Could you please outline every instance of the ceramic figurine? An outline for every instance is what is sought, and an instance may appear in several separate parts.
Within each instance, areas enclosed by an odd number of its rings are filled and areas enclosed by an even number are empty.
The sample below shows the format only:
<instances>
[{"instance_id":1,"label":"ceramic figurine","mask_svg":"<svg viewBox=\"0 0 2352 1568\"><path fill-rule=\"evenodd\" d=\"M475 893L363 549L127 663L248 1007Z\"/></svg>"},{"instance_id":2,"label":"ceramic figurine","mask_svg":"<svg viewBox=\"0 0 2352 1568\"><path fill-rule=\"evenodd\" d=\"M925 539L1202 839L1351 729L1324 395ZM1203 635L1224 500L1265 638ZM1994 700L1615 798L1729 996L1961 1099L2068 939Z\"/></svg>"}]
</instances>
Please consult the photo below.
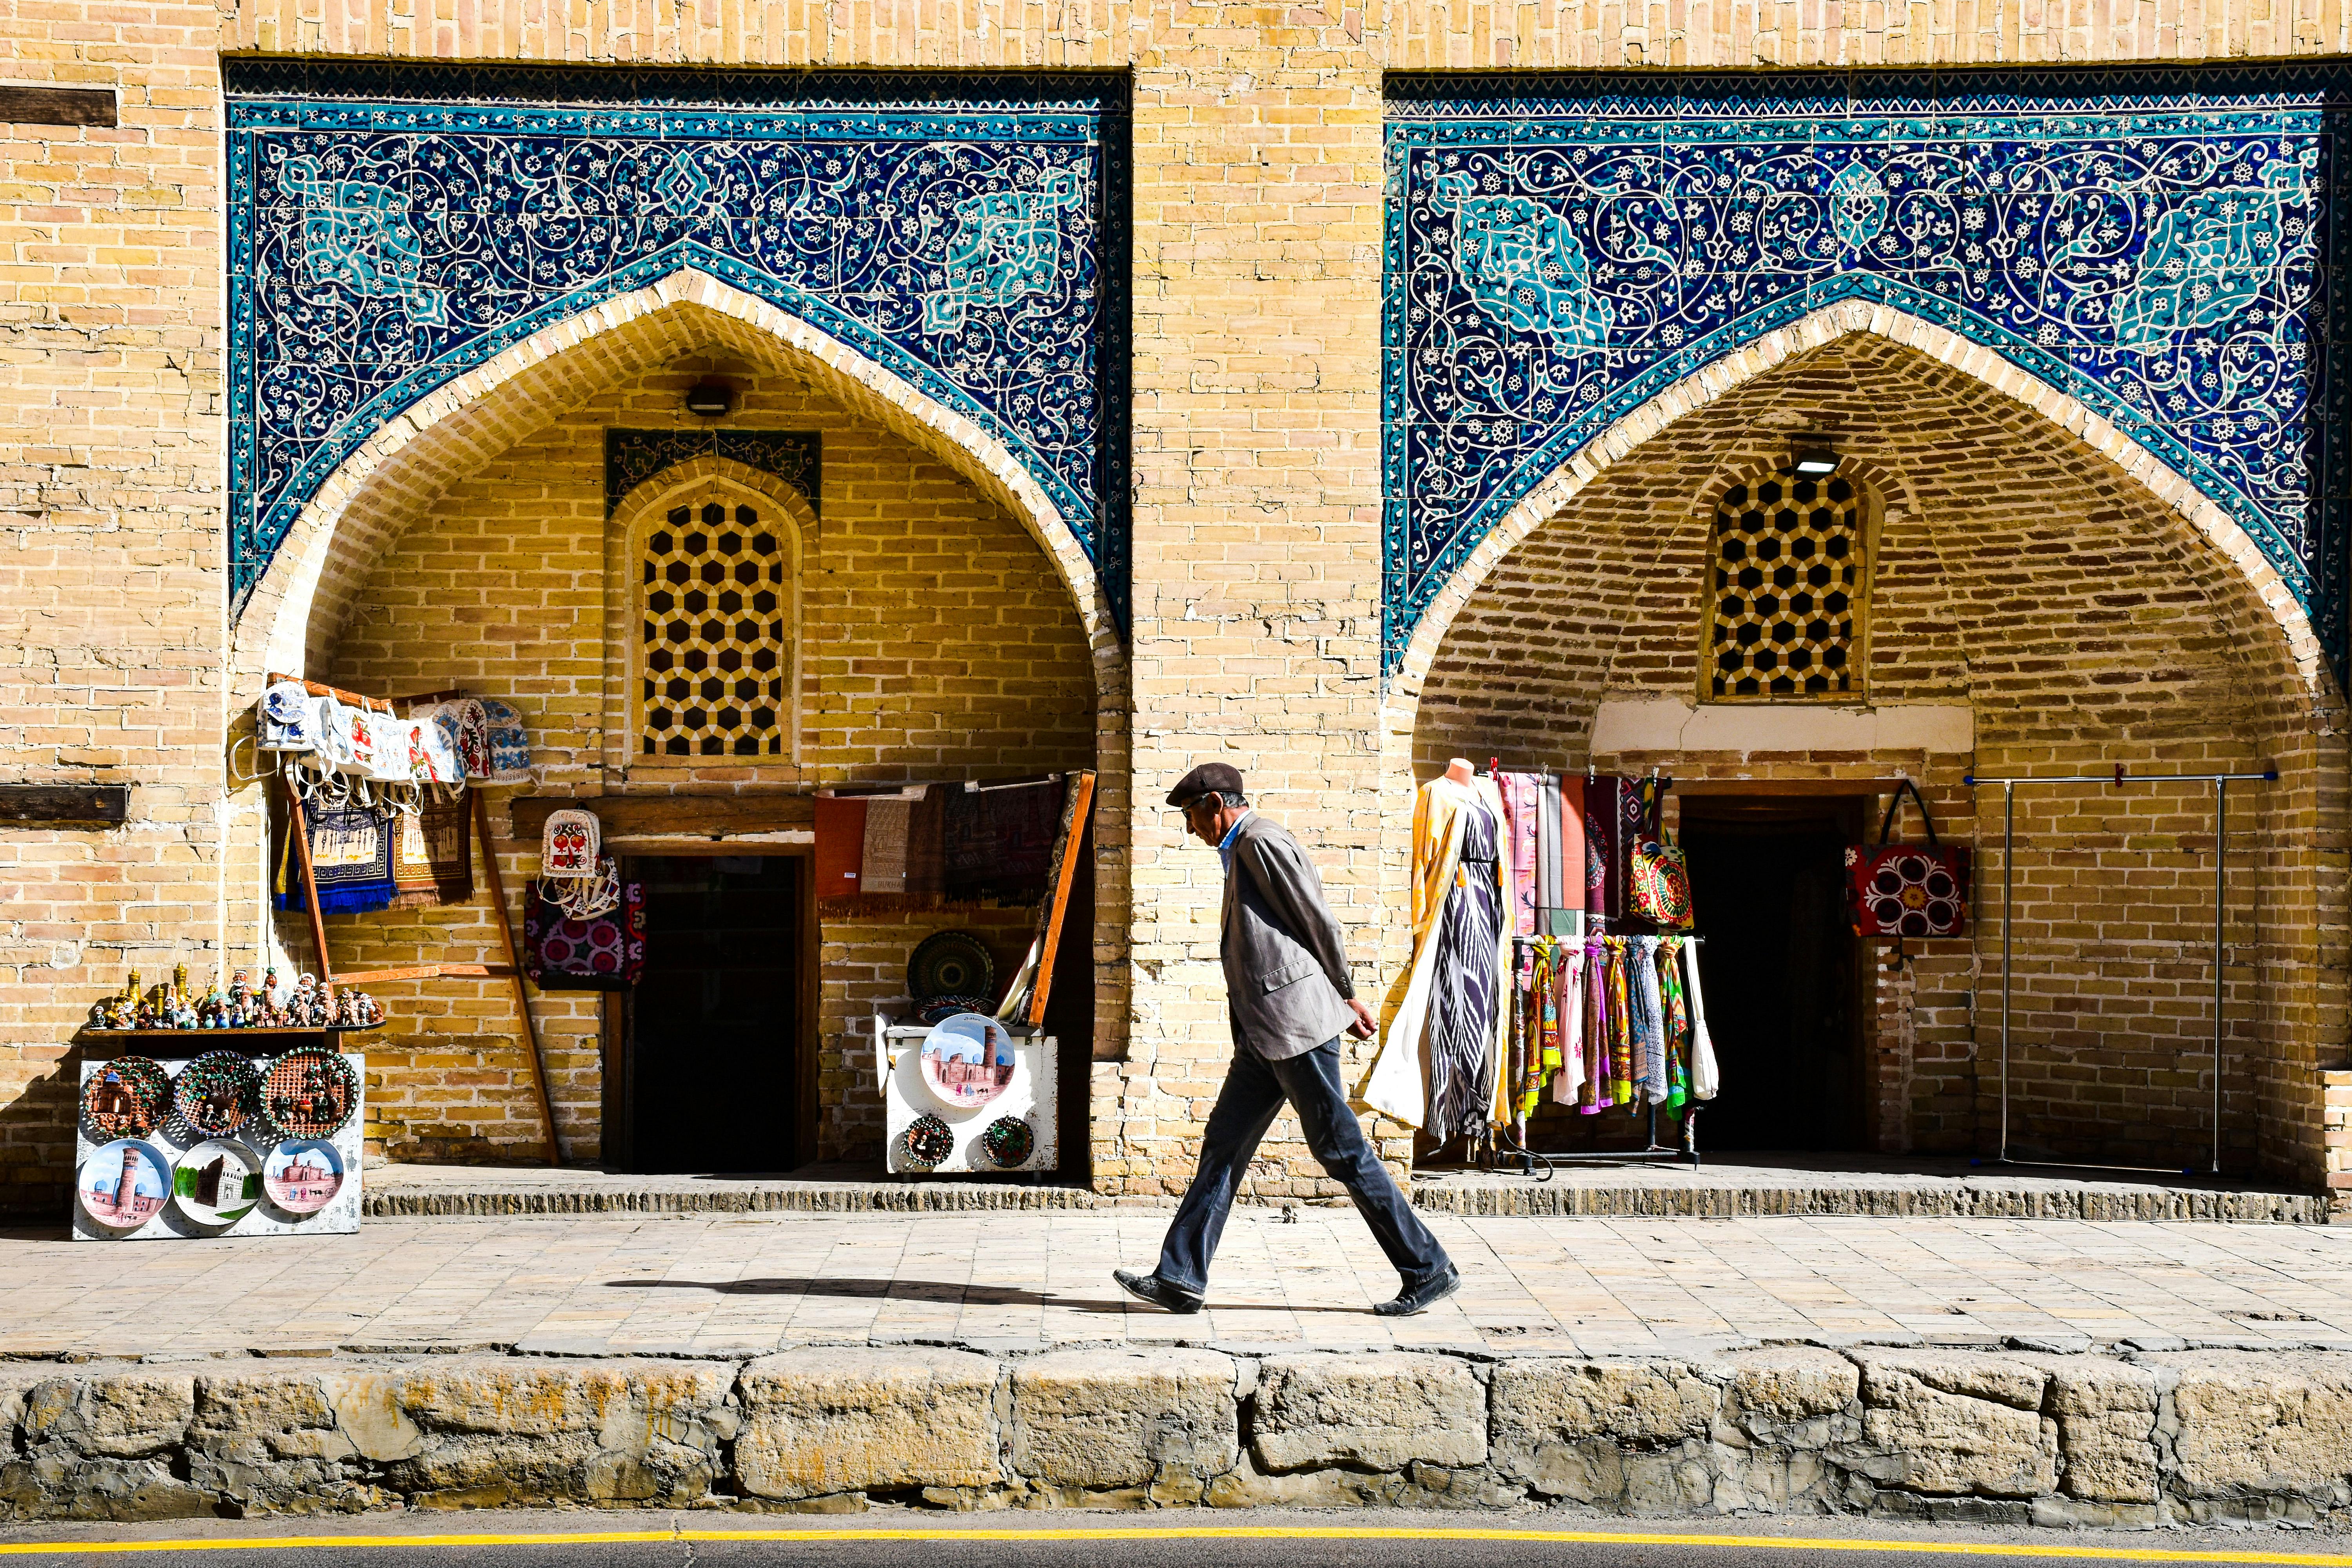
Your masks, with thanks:
<instances>
[{"instance_id":1,"label":"ceramic figurine","mask_svg":"<svg viewBox=\"0 0 2352 1568\"><path fill-rule=\"evenodd\" d=\"M288 1002L287 991L273 964L266 969L260 994L268 1008L273 1015L282 1010Z\"/></svg>"},{"instance_id":2,"label":"ceramic figurine","mask_svg":"<svg viewBox=\"0 0 2352 1568\"><path fill-rule=\"evenodd\" d=\"M227 996L226 1014L226 1027L247 1027L253 1010L253 998L247 970L239 968L233 972Z\"/></svg>"},{"instance_id":3,"label":"ceramic figurine","mask_svg":"<svg viewBox=\"0 0 2352 1568\"><path fill-rule=\"evenodd\" d=\"M175 1002L189 997L187 965L183 962L175 963L172 974L170 995Z\"/></svg>"}]
</instances>

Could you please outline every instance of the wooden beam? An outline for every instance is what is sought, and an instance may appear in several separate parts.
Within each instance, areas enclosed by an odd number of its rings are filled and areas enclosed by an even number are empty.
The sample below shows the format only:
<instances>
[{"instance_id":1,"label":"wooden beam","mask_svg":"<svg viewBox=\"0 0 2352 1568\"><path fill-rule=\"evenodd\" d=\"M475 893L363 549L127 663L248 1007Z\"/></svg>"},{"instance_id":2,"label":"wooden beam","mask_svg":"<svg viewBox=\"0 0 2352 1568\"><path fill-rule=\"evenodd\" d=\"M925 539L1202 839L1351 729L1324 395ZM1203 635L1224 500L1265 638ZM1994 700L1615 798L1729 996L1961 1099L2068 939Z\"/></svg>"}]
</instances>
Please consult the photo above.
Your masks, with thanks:
<instances>
[{"instance_id":1,"label":"wooden beam","mask_svg":"<svg viewBox=\"0 0 2352 1568\"><path fill-rule=\"evenodd\" d=\"M0 822L33 824L97 824L115 826L126 822L130 784L0 784Z\"/></svg>"},{"instance_id":2,"label":"wooden beam","mask_svg":"<svg viewBox=\"0 0 2352 1568\"><path fill-rule=\"evenodd\" d=\"M299 681L309 695L333 697L341 705L360 708L365 710L392 713L394 710L392 700L351 692L312 680L275 672L265 675L265 683L271 686L287 681Z\"/></svg>"},{"instance_id":3,"label":"wooden beam","mask_svg":"<svg viewBox=\"0 0 2352 1568\"><path fill-rule=\"evenodd\" d=\"M515 797L509 805L513 837L527 841L540 837L549 815L558 809L584 808L597 815L605 841L651 837L721 838L730 835L814 829L814 797L803 795L654 795L582 797L538 795Z\"/></svg>"},{"instance_id":4,"label":"wooden beam","mask_svg":"<svg viewBox=\"0 0 2352 1568\"><path fill-rule=\"evenodd\" d=\"M15 124L47 124L111 128L117 125L117 94L111 89L82 89L0 84L0 121Z\"/></svg>"},{"instance_id":5,"label":"wooden beam","mask_svg":"<svg viewBox=\"0 0 2352 1568\"><path fill-rule=\"evenodd\" d=\"M306 812L299 792L289 786L286 790L289 811L289 830L297 855L309 924L316 950L319 973L317 977L327 993L332 993L334 977L315 879L315 868L308 838Z\"/></svg>"},{"instance_id":6,"label":"wooden beam","mask_svg":"<svg viewBox=\"0 0 2352 1568\"><path fill-rule=\"evenodd\" d=\"M1868 797L1885 795L1899 787L1902 781L1895 778L1878 779L1702 779L1675 777L1671 793L1677 795L1806 796Z\"/></svg>"},{"instance_id":7,"label":"wooden beam","mask_svg":"<svg viewBox=\"0 0 2352 1568\"><path fill-rule=\"evenodd\" d=\"M338 984L347 985L415 979L450 978L509 978L516 973L511 965L475 963L440 963L342 973L338 976Z\"/></svg>"},{"instance_id":8,"label":"wooden beam","mask_svg":"<svg viewBox=\"0 0 2352 1568\"><path fill-rule=\"evenodd\" d=\"M484 863L484 872L507 959L506 964L526 1038L527 1058L537 1101L549 1139L549 1164L562 1163L562 1150L541 1062L539 1037L529 1005L528 989L520 966L504 893L502 877L490 835L487 799L479 790L474 790L472 814L477 843Z\"/></svg>"}]
</instances>

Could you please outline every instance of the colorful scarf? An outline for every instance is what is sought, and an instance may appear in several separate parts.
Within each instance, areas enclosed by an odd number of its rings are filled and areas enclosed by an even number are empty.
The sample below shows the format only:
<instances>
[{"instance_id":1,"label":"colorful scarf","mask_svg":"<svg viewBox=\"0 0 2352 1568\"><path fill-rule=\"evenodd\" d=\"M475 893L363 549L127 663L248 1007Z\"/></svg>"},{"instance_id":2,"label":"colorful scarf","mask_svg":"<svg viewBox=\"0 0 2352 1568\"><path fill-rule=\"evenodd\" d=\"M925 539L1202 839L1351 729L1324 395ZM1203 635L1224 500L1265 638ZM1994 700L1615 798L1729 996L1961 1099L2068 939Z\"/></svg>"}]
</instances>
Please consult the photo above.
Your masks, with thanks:
<instances>
[{"instance_id":1,"label":"colorful scarf","mask_svg":"<svg viewBox=\"0 0 2352 1568\"><path fill-rule=\"evenodd\" d=\"M1627 939L1628 980L1638 1082L1648 1104L1663 1103L1667 1095L1666 1044L1655 956L1658 942L1655 937L1639 936Z\"/></svg>"},{"instance_id":2,"label":"colorful scarf","mask_svg":"<svg viewBox=\"0 0 2352 1568\"><path fill-rule=\"evenodd\" d=\"M1561 947L1557 963L1556 986L1559 1014L1560 1070L1552 1079L1552 1103L1566 1106L1580 1105L1587 1092L1586 1068L1589 1058L1584 1041L1586 948L1581 942Z\"/></svg>"},{"instance_id":3,"label":"colorful scarf","mask_svg":"<svg viewBox=\"0 0 2352 1568\"><path fill-rule=\"evenodd\" d=\"M1604 942L1607 957L1608 1038L1612 1079L1611 1103L1633 1106L1635 1074L1634 1043L1630 980L1625 940L1609 937Z\"/></svg>"},{"instance_id":4,"label":"colorful scarf","mask_svg":"<svg viewBox=\"0 0 2352 1568\"><path fill-rule=\"evenodd\" d=\"M1612 1054L1608 1037L1609 1016L1605 942L1594 938L1585 944L1584 1041L1588 1072L1577 1102L1580 1114L1593 1114L1613 1103L1611 1072Z\"/></svg>"},{"instance_id":5,"label":"colorful scarf","mask_svg":"<svg viewBox=\"0 0 2352 1568\"><path fill-rule=\"evenodd\" d=\"M1691 1037L1690 1022L1678 957L1682 940L1671 937L1660 941L1654 962L1662 1002L1669 1078L1666 1103L1671 1110L1679 1114L1689 1100L1687 1058Z\"/></svg>"},{"instance_id":6,"label":"colorful scarf","mask_svg":"<svg viewBox=\"0 0 2352 1568\"><path fill-rule=\"evenodd\" d=\"M1501 773L1496 778L1508 816L1513 860L1513 933L1521 936L1537 935L1538 817L1540 796L1538 775L1523 773Z\"/></svg>"},{"instance_id":7,"label":"colorful scarf","mask_svg":"<svg viewBox=\"0 0 2352 1568\"><path fill-rule=\"evenodd\" d=\"M1587 911L1614 921L1622 918L1625 908L1625 858L1621 847L1624 797L1629 781L1610 774L1588 777L1583 783L1588 861Z\"/></svg>"}]
</instances>

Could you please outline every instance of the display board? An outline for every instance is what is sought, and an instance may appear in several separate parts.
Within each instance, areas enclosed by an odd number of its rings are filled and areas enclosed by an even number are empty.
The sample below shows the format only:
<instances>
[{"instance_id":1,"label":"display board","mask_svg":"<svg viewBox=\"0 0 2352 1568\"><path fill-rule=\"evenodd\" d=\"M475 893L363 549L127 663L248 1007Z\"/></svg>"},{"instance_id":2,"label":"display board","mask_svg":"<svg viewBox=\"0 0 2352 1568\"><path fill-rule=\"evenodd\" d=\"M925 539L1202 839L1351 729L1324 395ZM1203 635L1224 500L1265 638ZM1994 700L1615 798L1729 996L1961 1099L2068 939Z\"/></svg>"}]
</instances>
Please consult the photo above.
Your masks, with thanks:
<instances>
[{"instance_id":1,"label":"display board","mask_svg":"<svg viewBox=\"0 0 2352 1568\"><path fill-rule=\"evenodd\" d=\"M221 1137L173 1110L143 1136L110 1137L85 1114L78 1119L74 1188L68 1199L73 1239L89 1241L176 1239L352 1233L359 1229L365 1117L363 1057L358 1052L330 1053L349 1070L350 1111L332 1131L319 1134L317 1124L304 1121L306 1101L299 1085L280 1085L238 1126ZM88 1105L92 1079L117 1068L114 1058L83 1059L79 1079ZM154 1058L176 1087L194 1055ZM223 1032L191 1031L191 1044L217 1047ZM283 1118L275 1120L268 1103L276 1100Z\"/></svg>"},{"instance_id":2,"label":"display board","mask_svg":"<svg viewBox=\"0 0 2352 1568\"><path fill-rule=\"evenodd\" d=\"M994 1029L984 1041L973 1036L971 1050L935 1048L953 1041L953 1034L906 1024L878 1014L873 1018L877 1043L876 1068L886 1100L886 1165L889 1173L909 1174L993 1174L1047 1172L1058 1169L1056 1039L1040 1031L966 1014L961 1018Z\"/></svg>"}]
</instances>

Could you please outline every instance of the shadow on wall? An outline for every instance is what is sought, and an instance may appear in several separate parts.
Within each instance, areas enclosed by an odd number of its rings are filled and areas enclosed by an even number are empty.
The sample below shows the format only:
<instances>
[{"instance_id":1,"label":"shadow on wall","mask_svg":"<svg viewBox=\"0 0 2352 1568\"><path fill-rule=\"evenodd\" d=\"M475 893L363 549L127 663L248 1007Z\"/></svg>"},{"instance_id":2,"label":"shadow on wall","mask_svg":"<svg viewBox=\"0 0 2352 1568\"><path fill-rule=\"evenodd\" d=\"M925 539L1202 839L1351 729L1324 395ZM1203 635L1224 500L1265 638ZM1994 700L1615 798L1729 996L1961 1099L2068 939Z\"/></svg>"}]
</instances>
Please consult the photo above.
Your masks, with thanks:
<instances>
[{"instance_id":1,"label":"shadow on wall","mask_svg":"<svg viewBox=\"0 0 2352 1568\"><path fill-rule=\"evenodd\" d=\"M6 1151L7 1181L0 1186L0 1216L60 1223L67 1215L71 1201L73 1134L77 1121L76 1088L79 1077L76 1055L68 1051L50 1070L30 1078L19 1097L0 1106L0 1151Z\"/></svg>"}]
</instances>

